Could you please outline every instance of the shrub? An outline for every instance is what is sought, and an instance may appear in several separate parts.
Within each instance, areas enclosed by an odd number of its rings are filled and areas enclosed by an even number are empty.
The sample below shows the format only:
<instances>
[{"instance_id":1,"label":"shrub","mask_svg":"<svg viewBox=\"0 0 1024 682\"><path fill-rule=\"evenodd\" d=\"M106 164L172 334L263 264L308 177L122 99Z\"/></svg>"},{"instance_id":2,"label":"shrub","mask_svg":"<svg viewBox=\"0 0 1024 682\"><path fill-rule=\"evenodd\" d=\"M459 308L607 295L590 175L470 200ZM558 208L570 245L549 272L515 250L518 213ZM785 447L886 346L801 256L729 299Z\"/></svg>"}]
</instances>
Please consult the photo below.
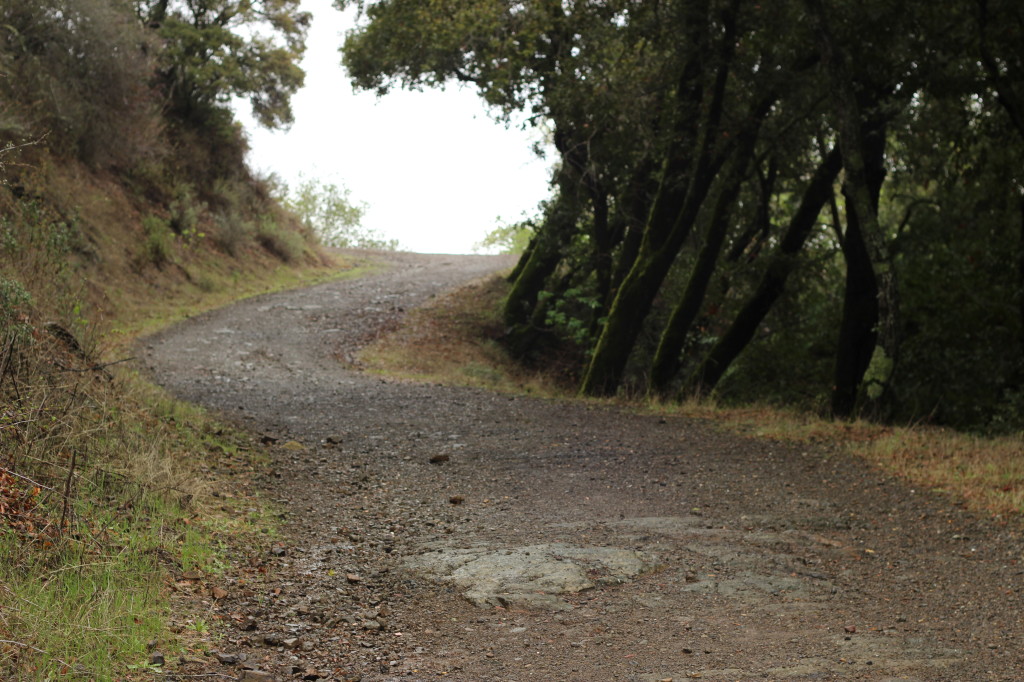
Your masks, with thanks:
<instances>
[{"instance_id":1,"label":"shrub","mask_svg":"<svg viewBox=\"0 0 1024 682\"><path fill-rule=\"evenodd\" d=\"M240 254L242 246L253 231L252 225L235 213L216 213L213 218L212 238L217 247L226 254L235 257Z\"/></svg>"},{"instance_id":2,"label":"shrub","mask_svg":"<svg viewBox=\"0 0 1024 682\"><path fill-rule=\"evenodd\" d=\"M176 234L190 240L197 238L200 234L198 227L202 216L206 209L206 205L197 199L193 186L183 183L176 186L174 199L170 203L169 207L171 214L169 225L170 229Z\"/></svg>"},{"instance_id":3,"label":"shrub","mask_svg":"<svg viewBox=\"0 0 1024 682\"><path fill-rule=\"evenodd\" d=\"M32 300L30 295L19 281L0 276L0 342L6 347L12 343L27 336L32 327L28 324L27 309L31 306ZM5 363L4 348L0 347L0 363ZM9 348L6 353L10 353Z\"/></svg>"},{"instance_id":4,"label":"shrub","mask_svg":"<svg viewBox=\"0 0 1024 682\"><path fill-rule=\"evenodd\" d=\"M145 262L161 267L172 260L172 251L173 235L167 221L155 216L147 216L142 222L145 239L142 255Z\"/></svg>"},{"instance_id":5,"label":"shrub","mask_svg":"<svg viewBox=\"0 0 1024 682\"><path fill-rule=\"evenodd\" d=\"M156 147L160 129L159 118L148 85L154 70L149 55L153 47L151 37L142 29L128 4L117 0L36 0L32 2L8 2L0 5L0 51L8 65L6 77L0 80L0 91L6 100L18 102L27 110L24 119L37 121L35 135L48 134L51 148L66 150L91 165L131 165Z\"/></svg>"},{"instance_id":6,"label":"shrub","mask_svg":"<svg viewBox=\"0 0 1024 682\"><path fill-rule=\"evenodd\" d=\"M353 202L349 190L332 183L324 183L316 179L304 179L295 189L288 192L284 202L306 228L318 237L323 244L339 248L394 250L398 248L398 240L390 239L360 224L366 209L366 204Z\"/></svg>"},{"instance_id":7,"label":"shrub","mask_svg":"<svg viewBox=\"0 0 1024 682\"><path fill-rule=\"evenodd\" d=\"M256 234L256 239L261 246L283 262L290 263L299 259L304 251L304 245L300 236L296 233L280 229L276 221L266 217L261 223Z\"/></svg>"}]
</instances>

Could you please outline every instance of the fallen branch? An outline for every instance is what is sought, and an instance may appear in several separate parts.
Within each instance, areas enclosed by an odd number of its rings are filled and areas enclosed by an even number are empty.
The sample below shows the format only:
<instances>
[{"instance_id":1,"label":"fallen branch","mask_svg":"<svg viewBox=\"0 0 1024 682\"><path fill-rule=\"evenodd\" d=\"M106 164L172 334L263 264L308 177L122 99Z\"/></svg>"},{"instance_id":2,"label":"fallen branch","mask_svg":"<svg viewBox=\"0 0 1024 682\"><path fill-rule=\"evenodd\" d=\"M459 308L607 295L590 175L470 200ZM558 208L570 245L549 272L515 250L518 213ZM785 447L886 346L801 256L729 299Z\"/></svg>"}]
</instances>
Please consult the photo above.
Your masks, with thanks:
<instances>
[{"instance_id":1,"label":"fallen branch","mask_svg":"<svg viewBox=\"0 0 1024 682\"><path fill-rule=\"evenodd\" d=\"M30 478L4 467L0 467L0 471L7 474L23 480L35 486L53 493L59 492L53 488L37 482Z\"/></svg>"},{"instance_id":2,"label":"fallen branch","mask_svg":"<svg viewBox=\"0 0 1024 682\"><path fill-rule=\"evenodd\" d=\"M128 357L122 359L106 363L93 365L82 369L68 368L58 365L59 369L64 372L76 372L81 373L93 371L102 371L111 366L135 360L135 357Z\"/></svg>"},{"instance_id":3,"label":"fallen branch","mask_svg":"<svg viewBox=\"0 0 1024 682\"><path fill-rule=\"evenodd\" d=\"M154 675L161 676L170 676L174 679L187 678L197 678L214 677L232 680L237 680L237 677L218 673L185 674L175 672L167 671L150 670Z\"/></svg>"},{"instance_id":4,"label":"fallen branch","mask_svg":"<svg viewBox=\"0 0 1024 682\"><path fill-rule=\"evenodd\" d=\"M70 670L74 670L76 675L92 675L88 670L78 665L74 666L42 649L34 646L12 640L0 639L0 644L6 644L23 648L48 656L54 661L56 661Z\"/></svg>"}]
</instances>

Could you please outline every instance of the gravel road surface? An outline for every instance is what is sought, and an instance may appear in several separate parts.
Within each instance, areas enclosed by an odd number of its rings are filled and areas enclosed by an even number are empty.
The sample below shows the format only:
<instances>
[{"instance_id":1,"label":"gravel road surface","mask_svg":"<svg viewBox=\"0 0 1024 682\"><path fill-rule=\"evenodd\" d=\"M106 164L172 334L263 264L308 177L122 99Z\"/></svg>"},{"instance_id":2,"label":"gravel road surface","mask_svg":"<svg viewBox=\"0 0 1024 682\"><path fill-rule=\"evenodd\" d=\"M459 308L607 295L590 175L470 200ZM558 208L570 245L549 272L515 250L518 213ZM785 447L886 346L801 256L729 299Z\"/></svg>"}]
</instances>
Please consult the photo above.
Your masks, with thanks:
<instances>
[{"instance_id":1,"label":"gravel road surface","mask_svg":"<svg viewBox=\"0 0 1024 682\"><path fill-rule=\"evenodd\" d=\"M512 265L503 257L378 254L376 274L258 298L190 320L143 342L144 365L175 395L217 410L261 436L274 461L260 479L261 492L284 516L283 536L270 552L260 550L229 575L181 577L182 589L215 625L216 647L206 658L168 662L169 676L203 675L242 680L569 680L582 682L691 680L1024 680L1021 629L1022 549L1020 527L977 518L946 499L916 491L833 448L746 439L685 418L664 418L605 407L501 395L479 390L400 382L362 374L352 365L359 348L400 323L403 312L444 291Z\"/></svg>"}]
</instances>

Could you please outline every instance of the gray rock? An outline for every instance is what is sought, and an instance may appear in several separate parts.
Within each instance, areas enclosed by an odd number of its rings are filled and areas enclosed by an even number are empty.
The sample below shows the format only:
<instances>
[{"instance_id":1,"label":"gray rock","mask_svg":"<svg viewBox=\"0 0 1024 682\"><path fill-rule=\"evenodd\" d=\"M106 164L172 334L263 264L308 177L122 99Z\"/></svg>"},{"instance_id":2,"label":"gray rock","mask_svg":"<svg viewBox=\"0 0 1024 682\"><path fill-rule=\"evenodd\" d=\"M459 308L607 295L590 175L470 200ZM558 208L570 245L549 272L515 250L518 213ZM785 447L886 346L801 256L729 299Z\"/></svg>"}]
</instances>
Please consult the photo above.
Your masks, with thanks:
<instances>
[{"instance_id":1,"label":"gray rock","mask_svg":"<svg viewBox=\"0 0 1024 682\"><path fill-rule=\"evenodd\" d=\"M243 670L238 677L238 682L277 682L276 676L268 672L257 670Z\"/></svg>"},{"instance_id":2,"label":"gray rock","mask_svg":"<svg viewBox=\"0 0 1024 682\"><path fill-rule=\"evenodd\" d=\"M578 593L602 584L618 584L626 582L655 567L657 559L638 551L606 547L578 547L558 543L534 545L510 549L481 545L469 548L454 548L436 545L429 551L406 560L403 566L406 570L439 583L455 585L469 602L479 606L498 606L548 610L565 610L571 608L559 595Z\"/></svg>"},{"instance_id":3,"label":"gray rock","mask_svg":"<svg viewBox=\"0 0 1024 682\"><path fill-rule=\"evenodd\" d=\"M214 656L221 664L228 665L233 665L239 662L239 657L235 654L226 653L217 651L218 652L214 652Z\"/></svg>"}]
</instances>

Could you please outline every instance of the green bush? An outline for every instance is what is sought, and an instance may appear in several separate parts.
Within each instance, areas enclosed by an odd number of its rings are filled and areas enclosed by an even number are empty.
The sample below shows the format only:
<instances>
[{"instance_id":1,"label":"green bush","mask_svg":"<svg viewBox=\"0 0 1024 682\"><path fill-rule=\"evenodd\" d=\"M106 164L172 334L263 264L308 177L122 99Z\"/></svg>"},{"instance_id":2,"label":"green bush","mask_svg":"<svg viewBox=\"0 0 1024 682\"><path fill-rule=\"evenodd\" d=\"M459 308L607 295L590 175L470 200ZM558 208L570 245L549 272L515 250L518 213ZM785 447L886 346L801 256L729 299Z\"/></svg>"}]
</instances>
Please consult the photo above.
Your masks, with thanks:
<instances>
[{"instance_id":1,"label":"green bush","mask_svg":"<svg viewBox=\"0 0 1024 682\"><path fill-rule=\"evenodd\" d=\"M32 2L7 2L0 4L0 52L6 65L4 78L0 79L0 99L19 103L23 115L8 114L8 129L18 129L18 120L34 121L32 135L44 137L52 149L66 150L91 165L131 165L154 149L159 133L158 115L148 86L155 68L149 56L153 51L152 37L142 28L127 2L112 0L36 0Z\"/></svg>"},{"instance_id":2,"label":"green bush","mask_svg":"<svg viewBox=\"0 0 1024 682\"><path fill-rule=\"evenodd\" d=\"M167 221L155 216L149 216L143 219L143 229L145 238L142 255L145 262L161 267L172 261L173 255L172 250L173 234Z\"/></svg>"},{"instance_id":3,"label":"green bush","mask_svg":"<svg viewBox=\"0 0 1024 682\"><path fill-rule=\"evenodd\" d=\"M218 248L228 255L235 257L241 253L242 247L253 231L252 225L235 213L216 213L213 218L213 228L211 237Z\"/></svg>"},{"instance_id":4,"label":"green bush","mask_svg":"<svg viewBox=\"0 0 1024 682\"><path fill-rule=\"evenodd\" d=\"M277 222L270 218L265 218L261 223L256 233L257 242L266 250L285 263L291 263L297 261L301 256L305 249L301 238L297 233L281 229Z\"/></svg>"},{"instance_id":5,"label":"green bush","mask_svg":"<svg viewBox=\"0 0 1024 682\"><path fill-rule=\"evenodd\" d=\"M28 319L28 310L32 303L32 297L19 281L0 276L0 341L4 342L5 346L12 341L18 340L27 336L31 329ZM0 347L0 353L5 352Z\"/></svg>"},{"instance_id":6,"label":"green bush","mask_svg":"<svg viewBox=\"0 0 1024 682\"><path fill-rule=\"evenodd\" d=\"M318 237L323 244L338 248L393 250L398 248L398 240L390 239L360 224L366 209L366 204L353 202L349 190L332 183L325 183L317 179L305 179L283 197L283 202L296 215L303 226Z\"/></svg>"},{"instance_id":7,"label":"green bush","mask_svg":"<svg viewBox=\"0 0 1024 682\"><path fill-rule=\"evenodd\" d=\"M168 224L171 230L188 241L192 241L202 236L199 230L200 221L206 210L206 205L198 199L192 186L183 182L175 187L175 197L170 203L169 207L171 216Z\"/></svg>"}]
</instances>

